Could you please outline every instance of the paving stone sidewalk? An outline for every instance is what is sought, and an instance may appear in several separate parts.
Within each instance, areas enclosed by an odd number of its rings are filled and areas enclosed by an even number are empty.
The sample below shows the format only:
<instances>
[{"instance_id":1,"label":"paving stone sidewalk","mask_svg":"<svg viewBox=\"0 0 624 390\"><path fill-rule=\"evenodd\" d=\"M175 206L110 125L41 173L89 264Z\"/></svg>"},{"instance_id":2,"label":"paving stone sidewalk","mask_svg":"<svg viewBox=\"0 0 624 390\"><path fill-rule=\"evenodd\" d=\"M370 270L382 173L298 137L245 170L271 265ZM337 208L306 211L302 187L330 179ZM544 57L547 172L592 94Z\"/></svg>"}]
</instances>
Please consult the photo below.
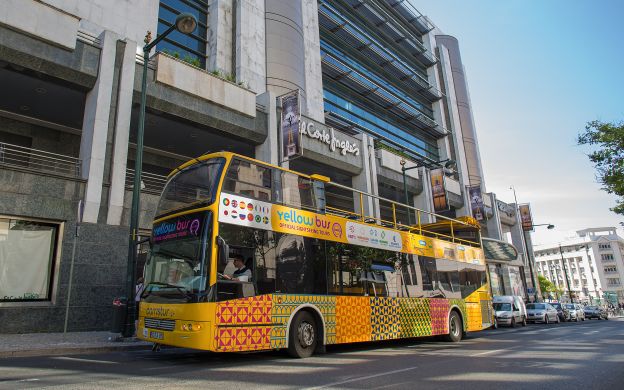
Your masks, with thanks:
<instances>
[{"instance_id":1,"label":"paving stone sidewalk","mask_svg":"<svg viewBox=\"0 0 624 390\"><path fill-rule=\"evenodd\" d=\"M113 351L151 348L151 344L134 338L123 339L117 334L106 331L98 331L94 332L43 333L15 334L0 334L0 359L14 357L92 353Z\"/></svg>"}]
</instances>

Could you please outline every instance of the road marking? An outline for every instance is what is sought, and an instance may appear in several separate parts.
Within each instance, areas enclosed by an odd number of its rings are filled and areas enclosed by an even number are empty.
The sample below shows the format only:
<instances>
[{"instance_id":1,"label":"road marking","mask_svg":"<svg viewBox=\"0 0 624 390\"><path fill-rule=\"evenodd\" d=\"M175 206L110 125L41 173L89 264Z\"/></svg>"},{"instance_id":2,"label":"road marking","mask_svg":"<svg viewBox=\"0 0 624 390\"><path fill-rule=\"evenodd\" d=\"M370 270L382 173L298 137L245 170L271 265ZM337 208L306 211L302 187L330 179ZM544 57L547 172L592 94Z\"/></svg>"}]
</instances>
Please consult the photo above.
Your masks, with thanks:
<instances>
[{"instance_id":1,"label":"road marking","mask_svg":"<svg viewBox=\"0 0 624 390\"><path fill-rule=\"evenodd\" d=\"M595 331L584 332L583 334L588 335L600 332L599 330L595 330Z\"/></svg>"},{"instance_id":2,"label":"road marking","mask_svg":"<svg viewBox=\"0 0 624 390\"><path fill-rule=\"evenodd\" d=\"M481 356L489 354L503 351L507 351L507 349L499 349L497 350L491 350L474 354L468 356L471 356L469 357Z\"/></svg>"},{"instance_id":3,"label":"road marking","mask_svg":"<svg viewBox=\"0 0 624 390\"><path fill-rule=\"evenodd\" d=\"M94 363L107 364L119 364L118 362L112 361L99 360L85 359L79 358L67 357L61 356L63 357L54 357L51 359L60 360L64 360L80 362Z\"/></svg>"},{"instance_id":4,"label":"road marking","mask_svg":"<svg viewBox=\"0 0 624 390\"><path fill-rule=\"evenodd\" d=\"M38 381L41 379L35 378L30 378L28 379L17 380L14 382L33 382Z\"/></svg>"},{"instance_id":5,"label":"road marking","mask_svg":"<svg viewBox=\"0 0 624 390\"><path fill-rule=\"evenodd\" d=\"M386 372L378 374L370 375L361 377L353 378L348 380L327 384L320 386L309 388L307 390L311 390L327 388L344 384L349 383L370 379L383 376L391 375L403 372L414 370L418 368L417 366L414 366L403 369Z\"/></svg>"}]
</instances>

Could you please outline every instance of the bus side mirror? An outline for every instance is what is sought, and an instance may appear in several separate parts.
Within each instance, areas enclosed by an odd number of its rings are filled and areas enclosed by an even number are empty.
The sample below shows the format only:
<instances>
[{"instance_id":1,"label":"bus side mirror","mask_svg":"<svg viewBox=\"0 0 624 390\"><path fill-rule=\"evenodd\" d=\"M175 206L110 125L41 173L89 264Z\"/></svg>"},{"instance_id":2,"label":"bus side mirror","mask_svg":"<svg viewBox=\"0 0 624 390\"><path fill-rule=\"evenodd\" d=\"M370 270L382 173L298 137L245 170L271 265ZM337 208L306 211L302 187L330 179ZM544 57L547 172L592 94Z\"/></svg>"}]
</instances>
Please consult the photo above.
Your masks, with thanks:
<instances>
[{"instance_id":1,"label":"bus side mirror","mask_svg":"<svg viewBox=\"0 0 624 390\"><path fill-rule=\"evenodd\" d=\"M218 236L216 238L218 250L218 259L222 264L227 265L229 257L229 246L222 237Z\"/></svg>"}]
</instances>

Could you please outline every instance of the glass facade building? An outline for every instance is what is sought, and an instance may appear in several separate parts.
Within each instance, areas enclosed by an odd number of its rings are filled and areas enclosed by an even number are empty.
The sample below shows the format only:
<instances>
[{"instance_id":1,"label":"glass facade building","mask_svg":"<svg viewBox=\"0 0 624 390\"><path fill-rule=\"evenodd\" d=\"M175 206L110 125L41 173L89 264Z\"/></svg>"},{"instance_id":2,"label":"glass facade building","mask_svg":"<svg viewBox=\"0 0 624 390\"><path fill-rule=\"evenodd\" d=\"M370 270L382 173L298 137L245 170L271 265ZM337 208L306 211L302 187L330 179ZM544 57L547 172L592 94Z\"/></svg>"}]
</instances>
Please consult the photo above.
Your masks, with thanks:
<instances>
[{"instance_id":1,"label":"glass facade building","mask_svg":"<svg viewBox=\"0 0 624 390\"><path fill-rule=\"evenodd\" d=\"M161 34L174 24L177 16L181 13L188 13L194 16L198 20L198 25L195 31L190 35L183 34L176 30L172 32L162 41L157 46L157 50L182 59L204 69L206 65L207 25L208 5L206 1L198 0L161 0L159 5L158 22L158 34Z\"/></svg>"},{"instance_id":2,"label":"glass facade building","mask_svg":"<svg viewBox=\"0 0 624 390\"><path fill-rule=\"evenodd\" d=\"M422 33L403 21L387 2L379 1L364 2L348 0L319 2L319 24L323 83L324 105L327 123L345 131L368 133L378 142L407 154L416 160L438 161L440 157L436 140L446 133L434 119L432 106L441 96L428 82L427 69L436 63L436 59L425 48L422 42Z\"/></svg>"}]
</instances>

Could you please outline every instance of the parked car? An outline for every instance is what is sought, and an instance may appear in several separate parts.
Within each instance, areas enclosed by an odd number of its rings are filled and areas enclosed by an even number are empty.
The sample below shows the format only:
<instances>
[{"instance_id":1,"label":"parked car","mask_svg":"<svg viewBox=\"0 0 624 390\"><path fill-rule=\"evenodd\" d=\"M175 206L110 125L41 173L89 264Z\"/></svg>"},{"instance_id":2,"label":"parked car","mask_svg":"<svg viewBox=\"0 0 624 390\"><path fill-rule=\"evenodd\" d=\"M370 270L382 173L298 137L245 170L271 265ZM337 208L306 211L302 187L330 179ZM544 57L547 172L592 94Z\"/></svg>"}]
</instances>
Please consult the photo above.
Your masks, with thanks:
<instances>
[{"instance_id":1,"label":"parked car","mask_svg":"<svg viewBox=\"0 0 624 390\"><path fill-rule=\"evenodd\" d=\"M582 320L583 321L585 320L585 316L584 312L579 304L566 303L568 304L564 304L564 307L569 310L570 314L570 321L574 321L577 322Z\"/></svg>"},{"instance_id":2,"label":"parked car","mask_svg":"<svg viewBox=\"0 0 624 390\"><path fill-rule=\"evenodd\" d=\"M506 325L514 327L518 324L522 324L522 326L526 326L527 317L526 308L522 297L516 296L493 296L493 307L497 324L500 325Z\"/></svg>"},{"instance_id":3,"label":"parked car","mask_svg":"<svg viewBox=\"0 0 624 390\"><path fill-rule=\"evenodd\" d=\"M553 306L548 303L531 303L526 305L527 313L527 320L530 322L543 322L547 324L555 322L555 323L559 323L560 321L557 311Z\"/></svg>"},{"instance_id":4,"label":"parked car","mask_svg":"<svg viewBox=\"0 0 624 390\"><path fill-rule=\"evenodd\" d=\"M585 318L590 319L595 318L599 320L603 319L607 320L608 319L608 315L606 310L601 307L597 306L586 306L584 309Z\"/></svg>"},{"instance_id":5,"label":"parked car","mask_svg":"<svg viewBox=\"0 0 624 390\"><path fill-rule=\"evenodd\" d=\"M558 316L561 322L570 321L570 313L568 309L564 307L563 303L557 302L551 302L550 304L557 310Z\"/></svg>"}]
</instances>

